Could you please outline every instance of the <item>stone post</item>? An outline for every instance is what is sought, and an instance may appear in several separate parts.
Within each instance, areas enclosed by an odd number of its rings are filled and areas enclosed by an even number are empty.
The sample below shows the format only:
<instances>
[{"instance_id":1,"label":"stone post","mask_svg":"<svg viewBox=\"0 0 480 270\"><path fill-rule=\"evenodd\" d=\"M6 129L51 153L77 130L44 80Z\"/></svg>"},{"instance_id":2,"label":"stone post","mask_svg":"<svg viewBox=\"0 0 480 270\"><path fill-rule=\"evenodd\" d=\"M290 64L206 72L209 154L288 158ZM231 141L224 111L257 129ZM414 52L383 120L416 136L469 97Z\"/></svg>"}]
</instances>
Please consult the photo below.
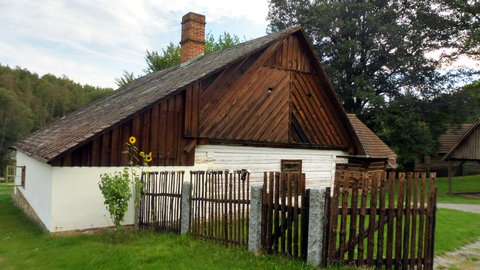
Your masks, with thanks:
<instances>
[{"instance_id":1,"label":"stone post","mask_svg":"<svg viewBox=\"0 0 480 270\"><path fill-rule=\"evenodd\" d=\"M248 250L253 253L257 254L261 252L261 236L262 204L262 200L263 186L251 186L250 199L249 229Z\"/></svg>"},{"instance_id":2,"label":"stone post","mask_svg":"<svg viewBox=\"0 0 480 270\"><path fill-rule=\"evenodd\" d=\"M190 195L191 189L190 182L188 181L184 181L183 184L182 188L181 207L181 234L185 234L189 232L190 216Z\"/></svg>"},{"instance_id":3,"label":"stone post","mask_svg":"<svg viewBox=\"0 0 480 270\"><path fill-rule=\"evenodd\" d=\"M323 261L323 257L322 255L325 247L323 246L324 242L324 235L327 218L325 215L325 197L330 195L325 193L327 189L325 187L320 189L311 189L310 194L309 224L308 247L307 258L307 262L315 266L322 266L324 262Z\"/></svg>"}]
</instances>

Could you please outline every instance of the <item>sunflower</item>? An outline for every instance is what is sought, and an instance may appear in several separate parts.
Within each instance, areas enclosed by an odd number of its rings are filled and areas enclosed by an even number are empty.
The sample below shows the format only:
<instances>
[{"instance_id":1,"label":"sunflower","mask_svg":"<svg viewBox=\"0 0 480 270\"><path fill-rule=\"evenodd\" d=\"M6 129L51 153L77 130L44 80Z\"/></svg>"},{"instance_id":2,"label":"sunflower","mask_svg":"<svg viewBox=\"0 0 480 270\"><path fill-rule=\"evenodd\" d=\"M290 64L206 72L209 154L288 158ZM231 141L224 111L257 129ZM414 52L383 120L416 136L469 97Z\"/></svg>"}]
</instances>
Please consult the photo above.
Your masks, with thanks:
<instances>
[{"instance_id":1,"label":"sunflower","mask_svg":"<svg viewBox=\"0 0 480 270\"><path fill-rule=\"evenodd\" d=\"M132 135L129 139L129 141L132 145L133 144L136 142L136 138L133 136Z\"/></svg>"},{"instance_id":2,"label":"sunflower","mask_svg":"<svg viewBox=\"0 0 480 270\"><path fill-rule=\"evenodd\" d=\"M146 156L145 161L147 162L151 162L152 160L151 152L150 154Z\"/></svg>"},{"instance_id":3,"label":"sunflower","mask_svg":"<svg viewBox=\"0 0 480 270\"><path fill-rule=\"evenodd\" d=\"M144 155L146 154L142 151L138 154L142 157L146 156Z\"/></svg>"}]
</instances>

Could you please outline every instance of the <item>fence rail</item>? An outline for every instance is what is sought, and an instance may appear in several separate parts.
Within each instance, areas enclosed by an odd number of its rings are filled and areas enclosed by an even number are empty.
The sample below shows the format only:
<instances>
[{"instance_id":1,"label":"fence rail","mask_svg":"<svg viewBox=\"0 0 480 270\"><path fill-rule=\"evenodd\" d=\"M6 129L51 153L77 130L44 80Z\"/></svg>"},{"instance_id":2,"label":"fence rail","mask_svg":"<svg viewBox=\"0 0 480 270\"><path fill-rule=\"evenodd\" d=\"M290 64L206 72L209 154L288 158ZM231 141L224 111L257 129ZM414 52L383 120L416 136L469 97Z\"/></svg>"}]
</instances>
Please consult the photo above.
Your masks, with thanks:
<instances>
[{"instance_id":1,"label":"fence rail","mask_svg":"<svg viewBox=\"0 0 480 270\"><path fill-rule=\"evenodd\" d=\"M396 173L390 173L387 178L384 172L371 173L349 172L336 172L333 195L330 204L328 259L329 264L336 262L347 264L365 265L390 268L402 268L433 269L433 259L436 201L435 173L431 173L428 179L426 173L398 173L398 179Z\"/></svg>"},{"instance_id":2,"label":"fence rail","mask_svg":"<svg viewBox=\"0 0 480 270\"><path fill-rule=\"evenodd\" d=\"M161 231L171 231L179 233L181 224L181 195L184 176L184 171L172 172L163 171L165 172L143 172L141 176L141 182L142 186L140 194L138 219L139 221L139 227L143 229L150 228Z\"/></svg>"},{"instance_id":3,"label":"fence rail","mask_svg":"<svg viewBox=\"0 0 480 270\"><path fill-rule=\"evenodd\" d=\"M190 233L195 236L216 241L227 245L244 246L248 246L248 226L250 203L250 174L245 170L231 172L227 171L191 171L190 220Z\"/></svg>"},{"instance_id":4,"label":"fence rail","mask_svg":"<svg viewBox=\"0 0 480 270\"><path fill-rule=\"evenodd\" d=\"M279 253L287 255L291 257L306 260L307 251L308 229L308 216L309 190L306 190L305 179L305 174L294 173L264 172L263 197L262 230L262 245L267 253Z\"/></svg>"}]
</instances>

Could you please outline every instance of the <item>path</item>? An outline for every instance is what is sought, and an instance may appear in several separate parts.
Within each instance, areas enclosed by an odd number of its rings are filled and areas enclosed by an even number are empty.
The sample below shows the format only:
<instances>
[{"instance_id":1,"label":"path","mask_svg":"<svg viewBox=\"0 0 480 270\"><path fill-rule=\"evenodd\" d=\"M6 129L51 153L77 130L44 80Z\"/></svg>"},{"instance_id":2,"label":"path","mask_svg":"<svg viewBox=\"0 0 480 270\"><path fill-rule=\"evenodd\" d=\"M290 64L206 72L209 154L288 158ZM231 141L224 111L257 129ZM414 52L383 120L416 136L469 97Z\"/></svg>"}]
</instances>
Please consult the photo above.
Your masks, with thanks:
<instances>
[{"instance_id":1,"label":"path","mask_svg":"<svg viewBox=\"0 0 480 270\"><path fill-rule=\"evenodd\" d=\"M435 257L434 264L434 269L460 269L469 270L480 269L480 239L472 243L452 252L448 252L441 256ZM437 206L439 208L445 208L452 209L480 214L480 205L470 204L458 204L438 203Z\"/></svg>"},{"instance_id":2,"label":"path","mask_svg":"<svg viewBox=\"0 0 480 270\"><path fill-rule=\"evenodd\" d=\"M470 212L478 214L480 214L480 204L463 204L443 203L437 203L437 208L445 208L463 211Z\"/></svg>"}]
</instances>

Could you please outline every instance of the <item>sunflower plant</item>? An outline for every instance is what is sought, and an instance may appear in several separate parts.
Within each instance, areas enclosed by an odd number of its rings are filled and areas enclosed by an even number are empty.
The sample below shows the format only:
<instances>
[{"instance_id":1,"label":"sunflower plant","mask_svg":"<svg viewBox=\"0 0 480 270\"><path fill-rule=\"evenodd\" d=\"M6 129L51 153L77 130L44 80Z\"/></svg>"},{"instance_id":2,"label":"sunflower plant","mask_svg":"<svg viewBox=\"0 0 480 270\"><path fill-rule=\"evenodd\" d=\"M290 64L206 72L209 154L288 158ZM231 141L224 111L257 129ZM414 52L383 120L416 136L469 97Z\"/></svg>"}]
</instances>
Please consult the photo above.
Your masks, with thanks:
<instances>
[{"instance_id":1,"label":"sunflower plant","mask_svg":"<svg viewBox=\"0 0 480 270\"><path fill-rule=\"evenodd\" d=\"M129 156L128 166L123 169L112 174L108 173L102 174L100 177L99 187L104 198L104 202L115 227L115 232L119 231L122 222L128 209L128 202L133 197L132 188L137 191L136 196L139 197L142 186L140 179L140 174L134 168L142 166L148 166L152 159L152 153L147 154L143 151L139 151L135 144L137 140L134 136L131 136L126 144L126 150L122 152Z\"/></svg>"}]
</instances>

